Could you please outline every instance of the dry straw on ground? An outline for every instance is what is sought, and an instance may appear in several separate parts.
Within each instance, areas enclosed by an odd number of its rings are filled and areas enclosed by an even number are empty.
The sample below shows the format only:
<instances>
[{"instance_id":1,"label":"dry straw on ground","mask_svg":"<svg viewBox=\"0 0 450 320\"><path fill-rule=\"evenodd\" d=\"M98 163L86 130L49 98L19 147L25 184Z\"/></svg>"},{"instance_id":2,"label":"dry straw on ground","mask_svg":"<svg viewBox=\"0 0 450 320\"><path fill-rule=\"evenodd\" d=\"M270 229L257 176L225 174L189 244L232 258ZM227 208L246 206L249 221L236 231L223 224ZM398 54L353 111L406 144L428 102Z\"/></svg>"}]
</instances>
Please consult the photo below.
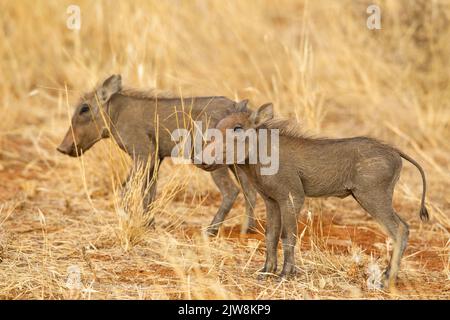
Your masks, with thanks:
<instances>
[{"instance_id":1,"label":"dry straw on ground","mask_svg":"<svg viewBox=\"0 0 450 320\"><path fill-rule=\"evenodd\" d=\"M300 272L298 279L280 282L275 279L259 282L255 273L264 261L264 207L258 200L256 212L261 223L258 234L239 237L239 226L244 216L243 199L239 199L219 237L209 238L202 234L220 203L219 195L208 174L191 166L173 165L169 159L160 164L158 200L151 212L156 218L155 229L143 229L133 188L125 200L118 198L118 185L125 176L128 162L111 141L100 142L81 159L71 159L56 153L55 148L67 128L72 104L81 93L109 74L122 73L125 84L140 87L153 87L185 95L225 95L234 99L249 98L255 105L272 100L278 113L301 121L304 130L314 134L344 137L358 135L370 135L394 144L418 160L426 170L429 183L427 201L432 217L430 224L422 224L417 217L422 186L417 170L406 163L395 196L395 208L411 226L410 243L403 260L399 283L399 298L429 298L448 299L450 295L450 262L449 257L450 211L450 139L449 37L450 1L378 1L382 11L382 30L367 30L366 25L368 1L268 1L122 1L112 4L107 1L79 1L82 17L81 31L66 29L66 7L75 1L28 2L7 0L0 3L0 75L0 299L118 298L131 299L211 298L252 299L353 298L397 298L377 289L374 273L386 263L389 244L377 224L350 199L308 200L301 214L297 262Z\"/></svg>"}]
</instances>

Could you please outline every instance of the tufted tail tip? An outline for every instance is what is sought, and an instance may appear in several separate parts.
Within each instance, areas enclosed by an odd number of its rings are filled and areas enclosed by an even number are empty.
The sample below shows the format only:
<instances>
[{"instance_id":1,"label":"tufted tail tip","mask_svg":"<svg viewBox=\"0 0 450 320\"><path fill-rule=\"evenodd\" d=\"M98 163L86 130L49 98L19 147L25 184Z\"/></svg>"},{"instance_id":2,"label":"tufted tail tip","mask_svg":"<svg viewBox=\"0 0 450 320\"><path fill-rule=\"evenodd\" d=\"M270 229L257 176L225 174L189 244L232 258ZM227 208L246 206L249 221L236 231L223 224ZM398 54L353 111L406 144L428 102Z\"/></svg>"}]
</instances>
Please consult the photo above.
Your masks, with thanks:
<instances>
[{"instance_id":1,"label":"tufted tail tip","mask_svg":"<svg viewBox=\"0 0 450 320\"><path fill-rule=\"evenodd\" d=\"M425 222L428 222L429 220L429 214L427 209L424 205L421 207L420 214L420 219Z\"/></svg>"}]
</instances>

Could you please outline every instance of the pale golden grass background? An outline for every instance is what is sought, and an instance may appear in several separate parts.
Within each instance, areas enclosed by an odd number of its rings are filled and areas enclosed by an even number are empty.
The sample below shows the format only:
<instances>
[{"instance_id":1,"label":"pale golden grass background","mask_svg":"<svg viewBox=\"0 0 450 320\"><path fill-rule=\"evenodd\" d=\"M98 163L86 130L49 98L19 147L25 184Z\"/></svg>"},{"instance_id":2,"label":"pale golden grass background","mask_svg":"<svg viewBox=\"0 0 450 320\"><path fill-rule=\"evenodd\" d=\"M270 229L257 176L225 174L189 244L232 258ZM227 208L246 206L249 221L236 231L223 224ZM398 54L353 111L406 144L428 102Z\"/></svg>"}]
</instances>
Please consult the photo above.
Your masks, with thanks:
<instances>
[{"instance_id":1,"label":"pale golden grass background","mask_svg":"<svg viewBox=\"0 0 450 320\"><path fill-rule=\"evenodd\" d=\"M421 182L418 171L406 162L395 195L395 207L411 226L410 244L403 260L399 283L400 298L429 298L448 299L450 295L449 235L450 231L450 141L450 63L450 1L378 1L382 12L382 30L367 30L366 25L368 1L262 1L20 1L4 0L0 5L0 299L118 298L133 299L211 298L252 299L353 298L399 298L383 292L368 290L366 283L370 261L384 267L387 259L386 239L378 225L350 199L309 200L302 211L297 258L300 275L296 280L258 282L255 272L264 262L264 242L261 234L239 238L238 234L244 211L242 195L230 215L222 234L216 238L208 238L202 233L220 204L220 197L208 174L189 166L176 166L166 160L161 167L158 197L151 214L156 216L156 229L143 229L141 225L148 217L139 216L138 196L132 188L125 200L119 197L118 178L125 174L127 161L110 141L100 142L81 159L72 159L57 153L55 149L67 129L73 103L81 93L112 73L121 73L125 84L138 87L154 87L184 95L225 95L234 99L249 98L254 106L272 100L279 115L298 119L308 133L337 137L369 135L395 145L418 160L424 166L428 180L428 207L432 217L430 224L422 224L418 217ZM66 9L69 4L80 4L82 17L81 31L66 29ZM81 287L67 288L68 269L72 265L81 269ZM262 223L265 217L263 203L258 201L256 212Z\"/></svg>"}]
</instances>

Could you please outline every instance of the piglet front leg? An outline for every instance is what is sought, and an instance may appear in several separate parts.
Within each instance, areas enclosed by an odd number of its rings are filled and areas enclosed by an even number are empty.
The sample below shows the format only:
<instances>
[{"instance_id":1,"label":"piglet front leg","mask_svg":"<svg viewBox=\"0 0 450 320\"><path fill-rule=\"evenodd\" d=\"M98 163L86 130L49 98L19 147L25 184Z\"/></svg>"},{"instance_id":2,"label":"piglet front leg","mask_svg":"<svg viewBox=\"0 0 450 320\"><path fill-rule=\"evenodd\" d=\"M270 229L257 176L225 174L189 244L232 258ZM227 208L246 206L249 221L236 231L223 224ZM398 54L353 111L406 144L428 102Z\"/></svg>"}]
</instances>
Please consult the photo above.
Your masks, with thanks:
<instances>
[{"instance_id":1,"label":"piglet front leg","mask_svg":"<svg viewBox=\"0 0 450 320\"><path fill-rule=\"evenodd\" d=\"M259 272L261 273L260 278L264 278L269 274L274 274L277 269L277 249L281 231L281 217L279 207L277 203L271 199L263 197L266 205L266 216L267 214L266 230L265 234L266 238L266 259L264 267Z\"/></svg>"},{"instance_id":2,"label":"piglet front leg","mask_svg":"<svg viewBox=\"0 0 450 320\"><path fill-rule=\"evenodd\" d=\"M295 261L295 255L294 255L297 238L297 216L304 202L304 195L301 191L297 193L289 193L289 198L279 202L282 224L282 232L281 236L283 248L284 260L283 268L280 276L284 278L295 276L296 272Z\"/></svg>"}]
</instances>

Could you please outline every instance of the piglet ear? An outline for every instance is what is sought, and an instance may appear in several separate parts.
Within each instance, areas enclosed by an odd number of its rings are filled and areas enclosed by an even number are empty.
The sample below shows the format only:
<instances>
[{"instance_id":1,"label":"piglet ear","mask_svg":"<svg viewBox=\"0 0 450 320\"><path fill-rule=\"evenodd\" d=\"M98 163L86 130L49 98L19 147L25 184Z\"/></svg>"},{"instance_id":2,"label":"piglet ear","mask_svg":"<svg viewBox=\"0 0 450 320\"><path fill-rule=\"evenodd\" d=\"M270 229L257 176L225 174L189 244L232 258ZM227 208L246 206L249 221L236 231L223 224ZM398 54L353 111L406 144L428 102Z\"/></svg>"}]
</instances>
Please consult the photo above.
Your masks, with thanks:
<instances>
[{"instance_id":1,"label":"piglet ear","mask_svg":"<svg viewBox=\"0 0 450 320\"><path fill-rule=\"evenodd\" d=\"M100 87L96 91L99 101L103 104L107 103L112 96L113 95L118 92L122 89L121 75L117 74L119 75L113 75L106 79Z\"/></svg>"},{"instance_id":2,"label":"piglet ear","mask_svg":"<svg viewBox=\"0 0 450 320\"><path fill-rule=\"evenodd\" d=\"M250 100L247 99L243 100L235 104L236 113L237 112L247 112L248 110L247 105L249 101Z\"/></svg>"},{"instance_id":3,"label":"piglet ear","mask_svg":"<svg viewBox=\"0 0 450 320\"><path fill-rule=\"evenodd\" d=\"M274 118L273 109L273 104L271 103L266 103L258 108L258 109L251 114L250 119L251 122L254 127L258 127L259 126L265 122L270 120Z\"/></svg>"}]
</instances>

